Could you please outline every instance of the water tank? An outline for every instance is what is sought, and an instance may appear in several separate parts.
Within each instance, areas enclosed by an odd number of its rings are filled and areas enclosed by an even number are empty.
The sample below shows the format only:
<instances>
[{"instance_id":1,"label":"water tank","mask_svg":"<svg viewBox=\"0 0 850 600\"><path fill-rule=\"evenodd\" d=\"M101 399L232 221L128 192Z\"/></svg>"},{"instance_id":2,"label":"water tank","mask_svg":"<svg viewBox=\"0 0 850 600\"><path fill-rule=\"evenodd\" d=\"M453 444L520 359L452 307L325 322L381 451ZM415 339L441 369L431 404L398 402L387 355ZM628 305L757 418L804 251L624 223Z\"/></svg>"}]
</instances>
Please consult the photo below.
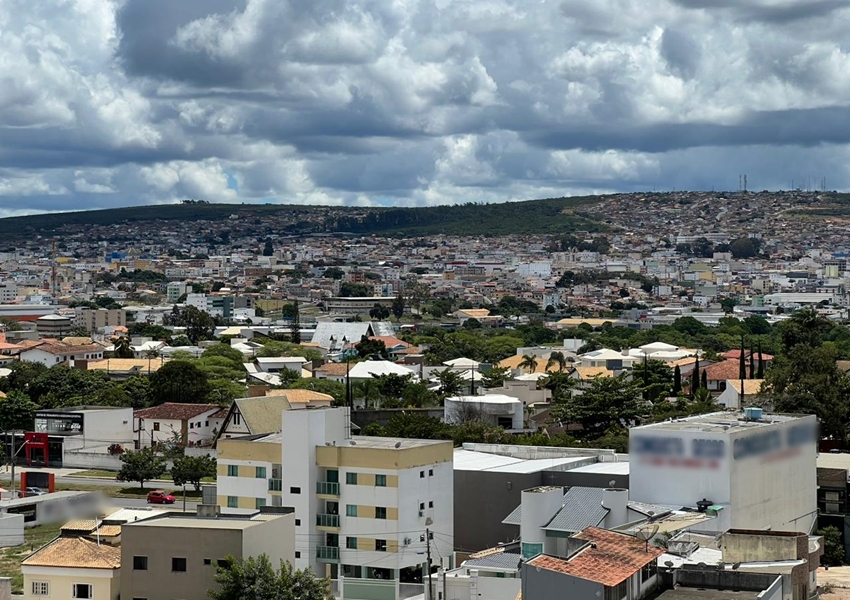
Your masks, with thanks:
<instances>
[{"instance_id":1,"label":"water tank","mask_svg":"<svg viewBox=\"0 0 850 600\"><path fill-rule=\"evenodd\" d=\"M603 490L602 506L609 510L604 521L605 528L612 528L620 526L624 524L628 521L628 490L624 488L607 488Z\"/></svg>"},{"instance_id":2,"label":"water tank","mask_svg":"<svg viewBox=\"0 0 850 600\"><path fill-rule=\"evenodd\" d=\"M708 500L704 498L704 499L696 502L697 508L699 513L705 513L709 507L713 505L713 501Z\"/></svg>"},{"instance_id":3,"label":"water tank","mask_svg":"<svg viewBox=\"0 0 850 600\"><path fill-rule=\"evenodd\" d=\"M763 415L763 409L759 407L745 407L744 410L745 418L749 420L761 420Z\"/></svg>"},{"instance_id":4,"label":"water tank","mask_svg":"<svg viewBox=\"0 0 850 600\"><path fill-rule=\"evenodd\" d=\"M521 494L521 517L520 532L522 551L525 558L530 558L544 551L544 544L546 540L545 532L541 527L550 521L554 515L558 512L563 504L564 492L562 487L545 486L523 490Z\"/></svg>"}]
</instances>

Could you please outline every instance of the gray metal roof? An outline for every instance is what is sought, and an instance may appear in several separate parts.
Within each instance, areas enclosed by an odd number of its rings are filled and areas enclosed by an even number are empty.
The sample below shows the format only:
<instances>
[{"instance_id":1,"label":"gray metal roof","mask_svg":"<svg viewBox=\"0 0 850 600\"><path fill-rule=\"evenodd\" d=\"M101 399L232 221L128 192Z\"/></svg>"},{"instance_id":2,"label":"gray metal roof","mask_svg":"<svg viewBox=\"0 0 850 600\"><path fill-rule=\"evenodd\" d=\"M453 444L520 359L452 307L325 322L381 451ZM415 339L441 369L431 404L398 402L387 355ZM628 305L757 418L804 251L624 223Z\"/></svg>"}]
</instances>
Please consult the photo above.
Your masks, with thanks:
<instances>
[{"instance_id":1,"label":"gray metal roof","mask_svg":"<svg viewBox=\"0 0 850 600\"><path fill-rule=\"evenodd\" d=\"M522 558L521 554L517 552L501 552L475 559L470 559L464 562L462 566L465 568L482 568L512 570L517 570Z\"/></svg>"},{"instance_id":2,"label":"gray metal roof","mask_svg":"<svg viewBox=\"0 0 850 600\"><path fill-rule=\"evenodd\" d=\"M609 511L602 506L603 488L576 487L569 488L564 497L564 501L561 508L542 529L550 531L577 532L589 526L597 526ZM521 504L502 521L502 524L521 525Z\"/></svg>"},{"instance_id":3,"label":"gray metal roof","mask_svg":"<svg viewBox=\"0 0 850 600\"><path fill-rule=\"evenodd\" d=\"M590 526L598 526L607 514L609 510L602 506L603 488L571 487L565 496L562 508L543 529L547 531L556 531L573 533L580 531Z\"/></svg>"}]
</instances>

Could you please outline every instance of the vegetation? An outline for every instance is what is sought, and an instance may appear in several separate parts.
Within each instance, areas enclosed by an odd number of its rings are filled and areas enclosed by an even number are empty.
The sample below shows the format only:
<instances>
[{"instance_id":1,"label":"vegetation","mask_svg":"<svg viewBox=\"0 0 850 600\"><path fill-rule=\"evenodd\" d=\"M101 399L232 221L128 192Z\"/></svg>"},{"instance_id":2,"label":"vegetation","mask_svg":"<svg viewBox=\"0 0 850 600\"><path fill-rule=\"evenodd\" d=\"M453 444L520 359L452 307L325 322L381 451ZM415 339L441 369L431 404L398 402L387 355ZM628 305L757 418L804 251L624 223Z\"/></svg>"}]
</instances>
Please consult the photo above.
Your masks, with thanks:
<instances>
[{"instance_id":1,"label":"vegetation","mask_svg":"<svg viewBox=\"0 0 850 600\"><path fill-rule=\"evenodd\" d=\"M58 537L60 532L60 524L53 525L42 525L30 528L24 529L24 544L20 546L4 548L0 551L0 577L10 577L12 581L12 594L23 595L23 577L21 569L21 563L30 553Z\"/></svg>"},{"instance_id":2,"label":"vegetation","mask_svg":"<svg viewBox=\"0 0 850 600\"><path fill-rule=\"evenodd\" d=\"M159 478L166 470L166 464L165 459L161 457L151 448L146 448L136 451L124 451L120 457L122 466L116 477L119 481L138 482L140 489L144 489L144 482Z\"/></svg>"},{"instance_id":3,"label":"vegetation","mask_svg":"<svg viewBox=\"0 0 850 600\"><path fill-rule=\"evenodd\" d=\"M226 557L226 565L216 565L215 580L220 589L207 591L208 597L213 600L241 600L249 598L253 600L332 600L330 582L326 579L316 577L310 569L296 571L290 563L282 561L276 571L267 555L262 554L257 557L251 557L238 561L231 556Z\"/></svg>"},{"instance_id":4,"label":"vegetation","mask_svg":"<svg viewBox=\"0 0 850 600\"><path fill-rule=\"evenodd\" d=\"M206 478L212 478L216 476L216 459L208 456L183 456L175 459L170 472L175 485L181 486L185 484L192 484L196 491L200 491L202 481Z\"/></svg>"},{"instance_id":5,"label":"vegetation","mask_svg":"<svg viewBox=\"0 0 850 600\"><path fill-rule=\"evenodd\" d=\"M839 566L844 564L845 560L845 552L841 532L834 526L827 526L817 531L815 535L824 536L824 552L821 560L821 564L827 566Z\"/></svg>"}]
</instances>

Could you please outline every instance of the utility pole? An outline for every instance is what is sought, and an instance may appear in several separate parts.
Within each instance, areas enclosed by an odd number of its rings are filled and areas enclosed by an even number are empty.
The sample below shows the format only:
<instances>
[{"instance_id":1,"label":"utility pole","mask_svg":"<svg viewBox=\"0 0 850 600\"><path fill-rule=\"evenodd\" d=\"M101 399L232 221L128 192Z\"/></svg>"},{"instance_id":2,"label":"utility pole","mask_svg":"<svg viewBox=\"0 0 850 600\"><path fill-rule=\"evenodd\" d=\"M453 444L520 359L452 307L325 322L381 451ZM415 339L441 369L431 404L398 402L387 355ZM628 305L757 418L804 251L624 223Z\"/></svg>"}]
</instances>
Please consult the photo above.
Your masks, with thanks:
<instances>
[{"instance_id":1,"label":"utility pole","mask_svg":"<svg viewBox=\"0 0 850 600\"><path fill-rule=\"evenodd\" d=\"M16 434L15 430L12 431L11 452L11 482L10 486L13 500L15 496L15 468L16 452L15 448Z\"/></svg>"},{"instance_id":2,"label":"utility pole","mask_svg":"<svg viewBox=\"0 0 850 600\"><path fill-rule=\"evenodd\" d=\"M426 528L426 553L427 565L428 587L428 591L426 596L426 600L433 600L433 589L432 585L431 564L431 556L430 541L431 537L429 528Z\"/></svg>"}]
</instances>

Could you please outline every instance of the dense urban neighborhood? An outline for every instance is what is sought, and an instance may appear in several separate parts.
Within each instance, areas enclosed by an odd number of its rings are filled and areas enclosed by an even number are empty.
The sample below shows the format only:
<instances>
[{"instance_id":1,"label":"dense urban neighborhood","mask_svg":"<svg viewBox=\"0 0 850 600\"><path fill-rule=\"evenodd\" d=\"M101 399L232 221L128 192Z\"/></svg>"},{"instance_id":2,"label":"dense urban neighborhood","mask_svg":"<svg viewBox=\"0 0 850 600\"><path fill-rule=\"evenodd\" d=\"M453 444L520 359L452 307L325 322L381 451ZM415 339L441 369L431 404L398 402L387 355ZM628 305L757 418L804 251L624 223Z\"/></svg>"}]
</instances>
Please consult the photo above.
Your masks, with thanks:
<instances>
[{"instance_id":1,"label":"dense urban neighborhood","mask_svg":"<svg viewBox=\"0 0 850 600\"><path fill-rule=\"evenodd\" d=\"M518 222L525 211L559 209L559 228L533 234L520 225L506 233L503 208L464 207L500 222L493 233L403 233L435 226L425 218L398 212L394 232L380 211L337 209L267 213L237 205L204 220L205 203L187 202L192 218L134 220L77 214L57 226L30 216L0 249L0 429L7 472L0 473L0 589L30 598L243 598L252 585L300 592L269 597L375 600L720 599L804 600L828 592L850 549L850 296L850 237L841 196L827 192L640 193L512 206Z\"/></svg>"}]
</instances>

